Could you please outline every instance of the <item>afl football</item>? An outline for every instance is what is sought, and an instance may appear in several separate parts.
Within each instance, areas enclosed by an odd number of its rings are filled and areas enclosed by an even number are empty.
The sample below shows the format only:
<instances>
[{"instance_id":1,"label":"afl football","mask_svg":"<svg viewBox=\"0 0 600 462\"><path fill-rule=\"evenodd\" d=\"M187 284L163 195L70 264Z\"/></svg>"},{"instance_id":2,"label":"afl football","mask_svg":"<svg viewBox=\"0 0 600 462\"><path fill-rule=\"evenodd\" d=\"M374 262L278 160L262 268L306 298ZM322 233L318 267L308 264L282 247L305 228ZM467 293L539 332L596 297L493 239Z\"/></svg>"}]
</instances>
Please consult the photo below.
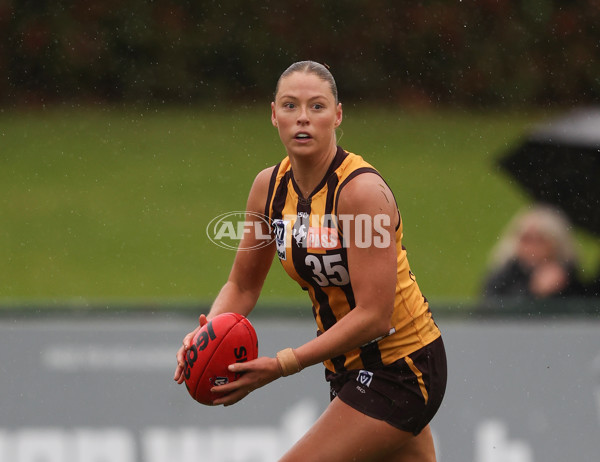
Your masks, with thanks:
<instances>
[{"instance_id":1,"label":"afl football","mask_svg":"<svg viewBox=\"0 0 600 462\"><path fill-rule=\"evenodd\" d=\"M201 328L196 334L186 355L186 362L184 370L184 377L186 386L189 393L196 401L206 405L211 405L213 400L221 396L210 391L212 387L228 383L238 379L240 375L227 370L230 364L256 359L258 355L258 345L256 333L250 321L242 315L235 313L224 313L215 317Z\"/></svg>"}]
</instances>

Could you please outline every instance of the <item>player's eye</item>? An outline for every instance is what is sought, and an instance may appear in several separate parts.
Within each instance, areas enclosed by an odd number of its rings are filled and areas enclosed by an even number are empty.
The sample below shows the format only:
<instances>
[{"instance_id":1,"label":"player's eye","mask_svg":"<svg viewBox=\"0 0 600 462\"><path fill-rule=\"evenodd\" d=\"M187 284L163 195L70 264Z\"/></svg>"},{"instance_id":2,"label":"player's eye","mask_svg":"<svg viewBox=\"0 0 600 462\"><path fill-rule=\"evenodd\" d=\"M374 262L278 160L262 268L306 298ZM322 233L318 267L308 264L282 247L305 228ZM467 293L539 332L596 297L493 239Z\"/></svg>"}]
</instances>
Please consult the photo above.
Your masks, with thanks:
<instances>
[{"instance_id":1,"label":"player's eye","mask_svg":"<svg viewBox=\"0 0 600 462\"><path fill-rule=\"evenodd\" d=\"M283 107L289 109L294 109L296 107L294 103L292 102L287 102L283 104Z\"/></svg>"}]
</instances>

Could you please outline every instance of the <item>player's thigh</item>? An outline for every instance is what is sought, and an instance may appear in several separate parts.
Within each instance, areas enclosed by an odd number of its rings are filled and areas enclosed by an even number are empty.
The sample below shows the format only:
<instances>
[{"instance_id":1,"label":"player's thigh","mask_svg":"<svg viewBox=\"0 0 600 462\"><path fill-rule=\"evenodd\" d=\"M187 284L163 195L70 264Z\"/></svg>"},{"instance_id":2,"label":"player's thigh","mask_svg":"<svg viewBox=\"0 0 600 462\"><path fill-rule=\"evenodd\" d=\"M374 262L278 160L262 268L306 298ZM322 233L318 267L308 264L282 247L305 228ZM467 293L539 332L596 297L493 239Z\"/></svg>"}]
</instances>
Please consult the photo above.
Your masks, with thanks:
<instances>
[{"instance_id":1,"label":"player's thigh","mask_svg":"<svg viewBox=\"0 0 600 462\"><path fill-rule=\"evenodd\" d=\"M421 462L436 462L436 457L434 443L431 431L428 424L416 437L409 439L393 457L389 459L384 459L388 462L412 462L416 461Z\"/></svg>"},{"instance_id":2,"label":"player's thigh","mask_svg":"<svg viewBox=\"0 0 600 462\"><path fill-rule=\"evenodd\" d=\"M322 415L308 431L283 457L279 462L344 462L353 461L358 462L395 461L397 456L403 451L403 447L408 444L407 448L412 448L411 441L417 439L413 434L398 429L383 421L365 415L349 406L338 399L334 399ZM429 458L415 458L419 448L424 449L428 446L424 445L416 447L411 452L413 462L431 462Z\"/></svg>"}]
</instances>

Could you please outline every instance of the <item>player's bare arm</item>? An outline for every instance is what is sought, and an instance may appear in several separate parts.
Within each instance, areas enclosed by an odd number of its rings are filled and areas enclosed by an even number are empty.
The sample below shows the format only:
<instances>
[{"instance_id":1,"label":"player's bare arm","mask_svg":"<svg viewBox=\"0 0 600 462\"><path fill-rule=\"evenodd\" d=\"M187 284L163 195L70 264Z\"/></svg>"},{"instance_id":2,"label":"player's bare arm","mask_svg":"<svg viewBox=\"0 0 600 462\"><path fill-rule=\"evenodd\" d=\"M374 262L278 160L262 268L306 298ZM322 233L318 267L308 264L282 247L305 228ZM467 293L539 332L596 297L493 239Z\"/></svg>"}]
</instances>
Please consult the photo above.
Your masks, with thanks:
<instances>
[{"instance_id":1,"label":"player's bare arm","mask_svg":"<svg viewBox=\"0 0 600 462\"><path fill-rule=\"evenodd\" d=\"M244 249L252 248L253 250L238 250L228 279L213 303L210 312L207 316L209 320L213 317L224 312L234 312L247 316L254 307L258 298L274 257L275 251L274 243L263 247L259 246L261 238L254 233L244 233L239 248ZM246 210L251 213L247 214L246 221L258 226L263 226L261 235L269 235L265 223L257 215L263 215L267 194L269 180L273 171L273 166L260 172L255 179L249 194Z\"/></svg>"},{"instance_id":2,"label":"player's bare arm","mask_svg":"<svg viewBox=\"0 0 600 462\"><path fill-rule=\"evenodd\" d=\"M198 327L184 337L182 344L176 355L177 365L174 375L174 380L181 384L183 380L183 370L186 352L190 347L191 340L200 328L216 315L226 312L234 312L247 316L255 305L272 262L275 250L274 244L253 250L239 251L237 253L228 279L215 299L208 315L200 315ZM264 213L264 205L266 200L268 184L273 168L269 168L260 172L255 179L249 194L246 211L253 213L247 215L246 221L260 221L254 214ZM258 244L257 237L252 233L245 233L240 244L240 248L252 248ZM261 234L267 234L266 230Z\"/></svg>"}]
</instances>

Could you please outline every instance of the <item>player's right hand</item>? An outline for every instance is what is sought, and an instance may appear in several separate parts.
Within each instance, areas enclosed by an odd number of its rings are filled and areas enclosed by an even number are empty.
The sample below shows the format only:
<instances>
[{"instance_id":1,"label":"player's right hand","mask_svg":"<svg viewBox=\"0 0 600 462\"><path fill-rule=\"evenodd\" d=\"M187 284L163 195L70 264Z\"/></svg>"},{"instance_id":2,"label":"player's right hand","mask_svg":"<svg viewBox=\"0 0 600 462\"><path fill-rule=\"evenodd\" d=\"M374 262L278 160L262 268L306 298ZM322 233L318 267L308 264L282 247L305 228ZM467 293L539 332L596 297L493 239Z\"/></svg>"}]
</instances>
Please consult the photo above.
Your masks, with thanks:
<instances>
[{"instance_id":1,"label":"player's right hand","mask_svg":"<svg viewBox=\"0 0 600 462\"><path fill-rule=\"evenodd\" d=\"M205 315L201 314L199 317L199 326L189 333L183 338L182 345L177 352L176 355L177 364L174 375L174 380L180 385L184 380L184 376L183 372L185 367L185 359L187 352L191 345L191 342L198 330L208 323L208 321Z\"/></svg>"}]
</instances>

